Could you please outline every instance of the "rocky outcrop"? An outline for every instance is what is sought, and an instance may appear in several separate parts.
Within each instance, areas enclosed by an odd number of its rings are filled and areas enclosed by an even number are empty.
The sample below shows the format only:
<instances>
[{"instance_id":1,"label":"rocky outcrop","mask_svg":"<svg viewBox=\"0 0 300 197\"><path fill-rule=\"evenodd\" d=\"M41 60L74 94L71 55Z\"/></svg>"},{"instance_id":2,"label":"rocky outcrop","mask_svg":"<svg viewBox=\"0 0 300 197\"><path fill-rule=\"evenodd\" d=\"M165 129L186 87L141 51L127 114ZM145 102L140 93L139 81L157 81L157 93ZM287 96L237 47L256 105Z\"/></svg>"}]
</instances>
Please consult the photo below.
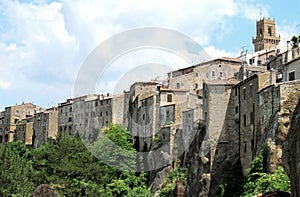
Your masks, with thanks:
<instances>
[{"instance_id":1,"label":"rocky outcrop","mask_svg":"<svg viewBox=\"0 0 300 197\"><path fill-rule=\"evenodd\" d=\"M186 165L188 168L188 172L187 185L184 197L193 197L204 196L208 194L209 186L207 183L211 182L210 181L210 175L205 174L205 170L206 172L208 167L209 170L209 159L207 158L202 158L199 156L200 148L202 144L202 142L205 136L205 130L204 128L198 131L192 143L191 144L190 149L187 155L186 162L187 160Z\"/></svg>"},{"instance_id":2,"label":"rocky outcrop","mask_svg":"<svg viewBox=\"0 0 300 197\"><path fill-rule=\"evenodd\" d=\"M290 126L285 143L283 145L283 164L291 182L291 192L293 197L296 197L300 195L300 150L300 117L300 100L298 100L298 104L292 116Z\"/></svg>"}]
</instances>

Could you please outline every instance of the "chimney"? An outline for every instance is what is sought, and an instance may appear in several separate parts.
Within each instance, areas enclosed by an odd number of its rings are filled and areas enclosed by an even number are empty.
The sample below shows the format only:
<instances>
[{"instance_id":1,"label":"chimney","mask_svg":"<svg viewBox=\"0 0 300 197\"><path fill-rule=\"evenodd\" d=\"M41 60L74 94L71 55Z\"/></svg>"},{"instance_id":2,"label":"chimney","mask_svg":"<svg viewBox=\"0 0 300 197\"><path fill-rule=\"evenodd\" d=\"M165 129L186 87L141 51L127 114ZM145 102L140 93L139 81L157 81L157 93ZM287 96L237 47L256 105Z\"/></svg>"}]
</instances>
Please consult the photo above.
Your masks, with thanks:
<instances>
[{"instance_id":1,"label":"chimney","mask_svg":"<svg viewBox=\"0 0 300 197\"><path fill-rule=\"evenodd\" d=\"M273 69L272 67L270 70L270 85L274 85L276 82L276 73Z\"/></svg>"},{"instance_id":2,"label":"chimney","mask_svg":"<svg viewBox=\"0 0 300 197\"><path fill-rule=\"evenodd\" d=\"M290 41L287 41L287 49L286 53L285 62L286 63L290 62L292 59L292 53Z\"/></svg>"}]
</instances>

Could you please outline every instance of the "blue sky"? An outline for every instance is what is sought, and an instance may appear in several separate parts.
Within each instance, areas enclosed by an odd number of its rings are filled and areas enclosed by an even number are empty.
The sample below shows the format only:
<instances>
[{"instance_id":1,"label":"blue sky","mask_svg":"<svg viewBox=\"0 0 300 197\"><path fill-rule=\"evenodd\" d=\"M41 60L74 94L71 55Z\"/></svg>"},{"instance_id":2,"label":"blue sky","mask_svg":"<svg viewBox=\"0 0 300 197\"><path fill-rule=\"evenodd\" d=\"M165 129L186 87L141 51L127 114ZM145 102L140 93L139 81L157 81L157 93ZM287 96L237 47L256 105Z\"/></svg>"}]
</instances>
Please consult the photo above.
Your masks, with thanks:
<instances>
[{"instance_id":1,"label":"blue sky","mask_svg":"<svg viewBox=\"0 0 300 197\"><path fill-rule=\"evenodd\" d=\"M45 108L53 106L73 96L74 82L81 66L93 49L105 40L118 33L135 28L146 27L157 27L168 28L183 33L198 42L212 58L226 56L237 57L244 45L250 52L254 49L251 42L252 36L255 36L255 22L260 16L276 18L277 34L281 34L282 42L280 46L284 48L286 40L290 39L295 34L300 34L300 16L298 12L300 2L295 0L287 2L277 0L271 1L263 0L199 0L177 1L143 1L139 0L119 1L94 0L80 1L65 0L57 1L31 1L27 0L17 1L4 0L0 2L0 110L7 106L23 102L33 102ZM187 66L186 62L172 54L160 51L146 50L127 54L115 61L111 68L106 74L95 89L97 93L115 92L117 84L122 84L123 76L133 76L130 70L138 70L133 65L142 65L153 62L167 65L174 69ZM145 79L145 72L137 80Z\"/></svg>"}]
</instances>

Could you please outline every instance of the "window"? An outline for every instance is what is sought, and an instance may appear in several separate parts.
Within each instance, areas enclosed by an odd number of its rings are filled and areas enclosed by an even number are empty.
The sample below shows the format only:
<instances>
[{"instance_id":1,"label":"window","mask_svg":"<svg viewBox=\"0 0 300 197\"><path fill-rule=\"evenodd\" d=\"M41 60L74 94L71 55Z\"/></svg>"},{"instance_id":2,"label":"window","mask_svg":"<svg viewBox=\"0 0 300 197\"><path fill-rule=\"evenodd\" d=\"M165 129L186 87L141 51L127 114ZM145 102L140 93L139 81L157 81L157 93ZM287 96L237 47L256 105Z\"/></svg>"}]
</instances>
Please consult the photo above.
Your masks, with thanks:
<instances>
[{"instance_id":1,"label":"window","mask_svg":"<svg viewBox=\"0 0 300 197\"><path fill-rule=\"evenodd\" d=\"M8 134L6 134L5 137L4 141L5 140L4 142L8 142Z\"/></svg>"},{"instance_id":2,"label":"window","mask_svg":"<svg viewBox=\"0 0 300 197\"><path fill-rule=\"evenodd\" d=\"M98 105L98 101L96 101L95 104L96 108Z\"/></svg>"},{"instance_id":3,"label":"window","mask_svg":"<svg viewBox=\"0 0 300 197\"><path fill-rule=\"evenodd\" d=\"M167 102L172 102L172 96L173 95L169 94L167 96Z\"/></svg>"},{"instance_id":4,"label":"window","mask_svg":"<svg viewBox=\"0 0 300 197\"><path fill-rule=\"evenodd\" d=\"M238 88L235 88L235 96L238 96Z\"/></svg>"},{"instance_id":5,"label":"window","mask_svg":"<svg viewBox=\"0 0 300 197\"><path fill-rule=\"evenodd\" d=\"M259 34L260 33L259 35L262 36L263 35L263 31L261 27Z\"/></svg>"},{"instance_id":6,"label":"window","mask_svg":"<svg viewBox=\"0 0 300 197\"><path fill-rule=\"evenodd\" d=\"M70 106L69 111L72 112L72 107L71 108Z\"/></svg>"},{"instance_id":7,"label":"window","mask_svg":"<svg viewBox=\"0 0 300 197\"><path fill-rule=\"evenodd\" d=\"M68 122L72 122L72 117L69 117Z\"/></svg>"},{"instance_id":8,"label":"window","mask_svg":"<svg viewBox=\"0 0 300 197\"><path fill-rule=\"evenodd\" d=\"M238 106L236 106L235 109L235 113L238 113Z\"/></svg>"},{"instance_id":9,"label":"window","mask_svg":"<svg viewBox=\"0 0 300 197\"><path fill-rule=\"evenodd\" d=\"M166 114L166 119L169 119L169 111L167 111Z\"/></svg>"},{"instance_id":10,"label":"window","mask_svg":"<svg viewBox=\"0 0 300 197\"><path fill-rule=\"evenodd\" d=\"M257 60L258 67L259 66L262 64L262 60Z\"/></svg>"},{"instance_id":11,"label":"window","mask_svg":"<svg viewBox=\"0 0 300 197\"><path fill-rule=\"evenodd\" d=\"M144 121L145 119L145 115L144 113L142 117L143 119Z\"/></svg>"},{"instance_id":12,"label":"window","mask_svg":"<svg viewBox=\"0 0 300 197\"><path fill-rule=\"evenodd\" d=\"M206 78L209 78L209 73L206 73Z\"/></svg>"},{"instance_id":13,"label":"window","mask_svg":"<svg viewBox=\"0 0 300 197\"><path fill-rule=\"evenodd\" d=\"M252 91L253 87L252 89L252 84L250 84L250 97L252 97L253 92Z\"/></svg>"},{"instance_id":14,"label":"window","mask_svg":"<svg viewBox=\"0 0 300 197\"><path fill-rule=\"evenodd\" d=\"M195 74L196 77L199 77L199 73L197 71Z\"/></svg>"},{"instance_id":15,"label":"window","mask_svg":"<svg viewBox=\"0 0 300 197\"><path fill-rule=\"evenodd\" d=\"M246 88L244 86L243 91L243 99L246 100Z\"/></svg>"},{"instance_id":16,"label":"window","mask_svg":"<svg viewBox=\"0 0 300 197\"><path fill-rule=\"evenodd\" d=\"M19 115L19 110L16 110L15 113L15 115Z\"/></svg>"},{"instance_id":17,"label":"window","mask_svg":"<svg viewBox=\"0 0 300 197\"><path fill-rule=\"evenodd\" d=\"M245 113L243 117L244 127L246 127L246 115Z\"/></svg>"},{"instance_id":18,"label":"window","mask_svg":"<svg viewBox=\"0 0 300 197\"><path fill-rule=\"evenodd\" d=\"M253 59L249 59L249 63L251 66L254 62L254 59L252 58Z\"/></svg>"},{"instance_id":19,"label":"window","mask_svg":"<svg viewBox=\"0 0 300 197\"><path fill-rule=\"evenodd\" d=\"M106 116L108 116L108 111L106 111Z\"/></svg>"},{"instance_id":20,"label":"window","mask_svg":"<svg viewBox=\"0 0 300 197\"><path fill-rule=\"evenodd\" d=\"M176 83L176 88L179 89L180 87L180 83Z\"/></svg>"},{"instance_id":21,"label":"window","mask_svg":"<svg viewBox=\"0 0 300 197\"><path fill-rule=\"evenodd\" d=\"M215 71L212 71L212 77L215 77Z\"/></svg>"},{"instance_id":22,"label":"window","mask_svg":"<svg viewBox=\"0 0 300 197\"><path fill-rule=\"evenodd\" d=\"M289 75L289 81L291 81L295 80L295 72L290 72Z\"/></svg>"},{"instance_id":23,"label":"window","mask_svg":"<svg viewBox=\"0 0 300 197\"><path fill-rule=\"evenodd\" d=\"M195 89L198 89L198 83L195 84Z\"/></svg>"},{"instance_id":24,"label":"window","mask_svg":"<svg viewBox=\"0 0 300 197\"><path fill-rule=\"evenodd\" d=\"M268 27L268 35L271 36L272 36L272 28L270 27Z\"/></svg>"},{"instance_id":25,"label":"window","mask_svg":"<svg viewBox=\"0 0 300 197\"><path fill-rule=\"evenodd\" d=\"M220 72L220 77L223 77L223 72Z\"/></svg>"}]
</instances>

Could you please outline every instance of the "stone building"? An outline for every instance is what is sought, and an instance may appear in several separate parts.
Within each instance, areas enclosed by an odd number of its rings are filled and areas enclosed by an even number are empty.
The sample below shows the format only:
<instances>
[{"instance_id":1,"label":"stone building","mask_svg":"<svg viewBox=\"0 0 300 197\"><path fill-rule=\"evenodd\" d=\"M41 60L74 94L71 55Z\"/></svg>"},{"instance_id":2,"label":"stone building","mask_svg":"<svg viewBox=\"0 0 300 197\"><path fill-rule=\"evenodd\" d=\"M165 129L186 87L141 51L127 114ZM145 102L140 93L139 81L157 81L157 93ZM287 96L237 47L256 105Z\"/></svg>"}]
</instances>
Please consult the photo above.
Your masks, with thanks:
<instances>
[{"instance_id":1,"label":"stone building","mask_svg":"<svg viewBox=\"0 0 300 197\"><path fill-rule=\"evenodd\" d=\"M278 45L280 41L280 36L276 36L276 32L275 19L269 19L264 18L259 20L256 23L256 37L254 38L252 38L252 44L253 42L255 48L255 52L264 50L265 49L276 48Z\"/></svg>"},{"instance_id":2,"label":"stone building","mask_svg":"<svg viewBox=\"0 0 300 197\"><path fill-rule=\"evenodd\" d=\"M240 57L237 58L246 63L249 66L265 66L275 57L279 54L280 54L280 50L278 47L278 45L280 41L280 36L276 36L276 27L275 20L263 18L257 21L256 22L256 37L251 39L254 46L254 52L250 52L247 50L242 51Z\"/></svg>"},{"instance_id":3,"label":"stone building","mask_svg":"<svg viewBox=\"0 0 300 197\"><path fill-rule=\"evenodd\" d=\"M47 141L49 139L56 139L56 137L58 130L58 109L55 107L47 109L45 111L37 113L34 114L33 123L33 127L32 146L35 148L39 147L42 143Z\"/></svg>"},{"instance_id":4,"label":"stone building","mask_svg":"<svg viewBox=\"0 0 300 197\"><path fill-rule=\"evenodd\" d=\"M239 124L240 140L240 155L241 163L243 168L243 172L246 176L246 171L250 166L252 160L255 156L256 149L256 140L257 124L259 120L257 115L259 110L259 98L257 93L262 89L270 85L270 72L265 72L267 73L257 74L253 75L242 81L235 86L236 90L238 93L238 104L237 104L239 112L239 118L240 126Z\"/></svg>"},{"instance_id":5,"label":"stone building","mask_svg":"<svg viewBox=\"0 0 300 197\"><path fill-rule=\"evenodd\" d=\"M105 95L101 94L90 94L92 95L87 95L70 99L65 102L58 104L58 113L59 111L58 120L58 128L59 132L64 133L71 135L79 134L83 138L89 141L93 141L96 140L101 129L105 127L110 123L125 125L123 116L125 108L123 107L127 104L124 101L124 94L116 95L113 96L109 94Z\"/></svg>"},{"instance_id":6,"label":"stone building","mask_svg":"<svg viewBox=\"0 0 300 197\"><path fill-rule=\"evenodd\" d=\"M16 128L14 136L14 139L18 141L18 140L23 142L24 144L28 145L32 145L33 129L33 117L32 117L21 121Z\"/></svg>"},{"instance_id":7,"label":"stone building","mask_svg":"<svg viewBox=\"0 0 300 197\"><path fill-rule=\"evenodd\" d=\"M300 78L300 57L297 58L285 64L284 63L282 67L283 69L282 71L283 75L283 82L291 81L295 80L299 80Z\"/></svg>"},{"instance_id":8,"label":"stone building","mask_svg":"<svg viewBox=\"0 0 300 197\"><path fill-rule=\"evenodd\" d=\"M277 167L282 164L282 148L288 134L291 124L292 119L295 109L299 102L300 96L300 81L298 80L286 82L277 83L267 87L258 92L259 98L259 109L257 126L256 143L257 154L259 149L260 151L265 143L268 149L268 172L274 173Z\"/></svg>"},{"instance_id":9,"label":"stone building","mask_svg":"<svg viewBox=\"0 0 300 197\"><path fill-rule=\"evenodd\" d=\"M271 59L267 66L268 70L272 69L277 71L278 74L276 82L289 81L297 79L300 79L299 74L299 69L300 47L295 48L291 49L288 47L287 51L284 52L275 56L275 57Z\"/></svg>"},{"instance_id":10,"label":"stone building","mask_svg":"<svg viewBox=\"0 0 300 197\"><path fill-rule=\"evenodd\" d=\"M58 131L61 133L69 133L67 134L72 135L75 134L71 131L73 131L74 124L73 123L73 99L67 99L67 101L63 102L58 104Z\"/></svg>"},{"instance_id":11,"label":"stone building","mask_svg":"<svg viewBox=\"0 0 300 197\"><path fill-rule=\"evenodd\" d=\"M34 114L42 110L43 109L31 103L25 103L23 102L22 104L10 106L5 108L5 111L1 112L0 115L0 143L4 143L13 141L14 139L14 134L17 126L19 122L20 121L30 117L33 117Z\"/></svg>"},{"instance_id":12,"label":"stone building","mask_svg":"<svg viewBox=\"0 0 300 197\"><path fill-rule=\"evenodd\" d=\"M191 66L191 67L181 69L168 73L168 88L172 90L181 89L189 90L193 93L201 94L202 86L203 82L210 80L229 79L234 77L239 70L242 62L238 59L234 58L223 57L206 62Z\"/></svg>"},{"instance_id":13,"label":"stone building","mask_svg":"<svg viewBox=\"0 0 300 197\"><path fill-rule=\"evenodd\" d=\"M239 82L233 79L231 80L217 80L204 82L203 95L203 113L205 128L205 136L199 153L201 158L204 162L202 164L205 170L201 179L203 182L203 191L202 195L214 196L218 186L222 182L223 176L223 172L225 168L238 158L239 152L239 126L238 111L236 108L237 95L233 88L233 86Z\"/></svg>"}]
</instances>

